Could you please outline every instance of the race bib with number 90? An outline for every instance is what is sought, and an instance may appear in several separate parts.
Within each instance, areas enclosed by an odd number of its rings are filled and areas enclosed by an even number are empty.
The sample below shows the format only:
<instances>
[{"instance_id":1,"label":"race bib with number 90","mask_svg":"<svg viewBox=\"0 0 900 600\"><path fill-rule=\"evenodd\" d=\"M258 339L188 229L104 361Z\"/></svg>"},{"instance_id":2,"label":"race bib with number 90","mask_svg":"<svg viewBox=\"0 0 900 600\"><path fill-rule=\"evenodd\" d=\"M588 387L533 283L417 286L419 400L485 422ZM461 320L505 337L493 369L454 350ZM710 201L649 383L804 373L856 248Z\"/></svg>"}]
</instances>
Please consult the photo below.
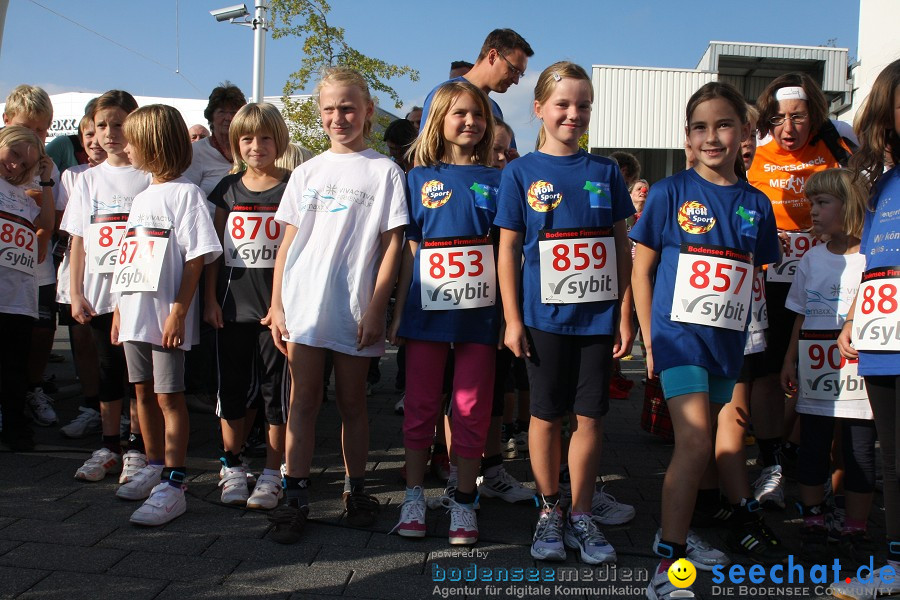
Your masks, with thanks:
<instances>
[{"instance_id":1,"label":"race bib with number 90","mask_svg":"<svg viewBox=\"0 0 900 600\"><path fill-rule=\"evenodd\" d=\"M847 360L842 357L836 341L840 331L800 330L798 351L799 363L798 375L802 397L817 400L864 400L868 398L863 378L858 375L857 360Z\"/></svg>"},{"instance_id":2,"label":"race bib with number 90","mask_svg":"<svg viewBox=\"0 0 900 600\"><path fill-rule=\"evenodd\" d=\"M773 282L792 282L796 273L796 269L802 256L814 246L820 244L819 240L808 233L804 232L785 232L788 239L788 243L783 256L780 262L770 265L766 271L767 275L767 280Z\"/></svg>"}]
</instances>

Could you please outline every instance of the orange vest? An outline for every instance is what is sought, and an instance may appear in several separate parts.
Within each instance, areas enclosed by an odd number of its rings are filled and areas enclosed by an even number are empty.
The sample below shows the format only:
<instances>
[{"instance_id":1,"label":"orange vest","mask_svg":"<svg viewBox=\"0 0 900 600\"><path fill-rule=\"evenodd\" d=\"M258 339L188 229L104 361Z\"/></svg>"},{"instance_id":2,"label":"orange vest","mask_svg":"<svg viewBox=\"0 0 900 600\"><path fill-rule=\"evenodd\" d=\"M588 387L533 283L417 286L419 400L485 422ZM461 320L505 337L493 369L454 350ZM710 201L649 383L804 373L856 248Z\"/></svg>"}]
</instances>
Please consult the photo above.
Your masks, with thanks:
<instances>
[{"instance_id":1,"label":"orange vest","mask_svg":"<svg viewBox=\"0 0 900 600\"><path fill-rule=\"evenodd\" d=\"M796 152L789 152L781 149L773 138L766 144L759 146L750 169L747 174L749 183L766 195L772 203L777 228L784 230L808 230L811 226L810 207L804 193L805 183L813 173L840 166L823 141L819 140L814 144L808 144Z\"/></svg>"}]
</instances>

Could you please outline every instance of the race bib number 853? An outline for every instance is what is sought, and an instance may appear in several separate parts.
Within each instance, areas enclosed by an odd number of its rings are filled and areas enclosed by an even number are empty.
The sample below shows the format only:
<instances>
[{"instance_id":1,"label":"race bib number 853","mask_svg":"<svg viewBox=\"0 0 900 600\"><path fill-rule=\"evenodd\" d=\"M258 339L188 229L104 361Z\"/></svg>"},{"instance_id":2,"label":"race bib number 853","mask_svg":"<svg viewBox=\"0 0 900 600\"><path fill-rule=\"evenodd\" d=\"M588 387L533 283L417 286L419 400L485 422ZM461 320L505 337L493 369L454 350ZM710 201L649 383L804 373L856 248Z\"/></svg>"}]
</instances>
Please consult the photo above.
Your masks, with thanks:
<instances>
[{"instance_id":1,"label":"race bib number 853","mask_svg":"<svg viewBox=\"0 0 900 600\"><path fill-rule=\"evenodd\" d=\"M870 351L874 350L881 351L900 352L900 312L898 308L900 301L900 266L873 268L864 273L857 295L852 334L854 346L858 350Z\"/></svg>"},{"instance_id":2,"label":"race bib number 853","mask_svg":"<svg viewBox=\"0 0 900 600\"><path fill-rule=\"evenodd\" d=\"M497 284L493 248L490 236L479 237L424 239L419 250L421 294L422 310L453 310L485 307L495 305Z\"/></svg>"},{"instance_id":3,"label":"race bib number 853","mask_svg":"<svg viewBox=\"0 0 900 600\"><path fill-rule=\"evenodd\" d=\"M671 320L736 330L744 330L748 322L753 282L753 271L752 256L742 251L713 245L682 243L678 262L671 316Z\"/></svg>"},{"instance_id":4,"label":"race bib number 853","mask_svg":"<svg viewBox=\"0 0 900 600\"><path fill-rule=\"evenodd\" d=\"M610 228L594 229L561 229L540 231L538 239L540 262L540 283L541 301L545 304L558 304L581 303L616 300L618 296L618 280L615 241Z\"/></svg>"}]
</instances>

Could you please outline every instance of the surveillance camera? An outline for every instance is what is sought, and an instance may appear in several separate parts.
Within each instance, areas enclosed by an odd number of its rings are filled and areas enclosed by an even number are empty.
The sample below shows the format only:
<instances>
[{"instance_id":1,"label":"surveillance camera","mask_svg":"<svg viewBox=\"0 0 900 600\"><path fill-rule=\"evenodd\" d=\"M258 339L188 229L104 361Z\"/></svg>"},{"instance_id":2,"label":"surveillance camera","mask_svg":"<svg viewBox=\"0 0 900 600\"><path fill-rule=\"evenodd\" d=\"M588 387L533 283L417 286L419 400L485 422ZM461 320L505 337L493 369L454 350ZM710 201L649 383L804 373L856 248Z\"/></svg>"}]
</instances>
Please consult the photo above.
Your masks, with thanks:
<instances>
[{"instance_id":1,"label":"surveillance camera","mask_svg":"<svg viewBox=\"0 0 900 600\"><path fill-rule=\"evenodd\" d=\"M243 17L249 15L248 11L245 4L244 3L210 11L210 14L216 18L218 22L227 21Z\"/></svg>"}]
</instances>

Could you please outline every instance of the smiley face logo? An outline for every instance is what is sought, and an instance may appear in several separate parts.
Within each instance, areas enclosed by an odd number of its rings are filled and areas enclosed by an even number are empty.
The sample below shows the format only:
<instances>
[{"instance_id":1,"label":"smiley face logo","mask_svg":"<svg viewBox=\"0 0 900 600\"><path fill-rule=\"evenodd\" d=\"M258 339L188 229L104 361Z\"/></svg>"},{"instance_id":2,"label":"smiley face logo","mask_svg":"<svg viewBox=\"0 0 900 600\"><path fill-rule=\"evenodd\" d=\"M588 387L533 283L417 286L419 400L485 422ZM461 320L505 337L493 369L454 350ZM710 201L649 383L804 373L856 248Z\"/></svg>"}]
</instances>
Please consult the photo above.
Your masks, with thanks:
<instances>
[{"instance_id":1,"label":"smiley face logo","mask_svg":"<svg viewBox=\"0 0 900 600\"><path fill-rule=\"evenodd\" d=\"M681 558L674 562L668 569L668 577L671 584L678 588L686 588L692 585L696 578L696 568L691 562L684 558Z\"/></svg>"}]
</instances>

